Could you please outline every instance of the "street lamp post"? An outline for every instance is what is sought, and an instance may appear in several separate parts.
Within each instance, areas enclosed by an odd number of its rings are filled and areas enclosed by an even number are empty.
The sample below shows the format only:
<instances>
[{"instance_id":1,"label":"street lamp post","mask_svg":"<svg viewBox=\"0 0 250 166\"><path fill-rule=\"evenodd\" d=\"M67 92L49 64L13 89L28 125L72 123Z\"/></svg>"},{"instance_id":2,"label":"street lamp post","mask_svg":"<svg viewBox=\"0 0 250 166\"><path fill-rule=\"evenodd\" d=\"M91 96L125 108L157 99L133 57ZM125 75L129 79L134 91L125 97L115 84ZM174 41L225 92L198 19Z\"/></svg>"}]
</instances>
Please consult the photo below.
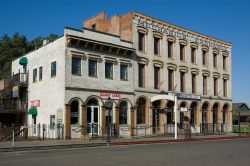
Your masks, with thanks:
<instances>
[{"instance_id":1,"label":"street lamp post","mask_svg":"<svg viewBox=\"0 0 250 166\"><path fill-rule=\"evenodd\" d=\"M239 129L238 128L239 136L241 134L240 125L240 109L238 112L238 127Z\"/></svg>"},{"instance_id":2,"label":"street lamp post","mask_svg":"<svg viewBox=\"0 0 250 166\"><path fill-rule=\"evenodd\" d=\"M111 124L110 117L110 111L111 111L113 106L113 102L111 98L109 96L105 103L106 110L108 110L108 121L107 126L108 124L107 129L107 143L111 142L110 141L110 128Z\"/></svg>"}]
</instances>

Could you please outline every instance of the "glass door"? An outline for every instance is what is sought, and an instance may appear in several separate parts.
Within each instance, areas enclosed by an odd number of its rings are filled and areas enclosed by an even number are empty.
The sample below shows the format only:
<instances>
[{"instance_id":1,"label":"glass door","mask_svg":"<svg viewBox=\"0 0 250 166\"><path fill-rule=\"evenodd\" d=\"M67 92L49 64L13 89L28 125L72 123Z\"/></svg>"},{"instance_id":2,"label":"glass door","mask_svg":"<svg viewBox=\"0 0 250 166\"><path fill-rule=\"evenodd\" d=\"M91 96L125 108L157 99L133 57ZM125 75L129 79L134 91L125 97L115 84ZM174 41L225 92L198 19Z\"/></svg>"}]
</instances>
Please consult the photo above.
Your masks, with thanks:
<instances>
[{"instance_id":1,"label":"glass door","mask_svg":"<svg viewBox=\"0 0 250 166\"><path fill-rule=\"evenodd\" d=\"M88 106L87 109L87 133L89 133L91 135L98 135L99 131L99 107L97 106Z\"/></svg>"}]
</instances>

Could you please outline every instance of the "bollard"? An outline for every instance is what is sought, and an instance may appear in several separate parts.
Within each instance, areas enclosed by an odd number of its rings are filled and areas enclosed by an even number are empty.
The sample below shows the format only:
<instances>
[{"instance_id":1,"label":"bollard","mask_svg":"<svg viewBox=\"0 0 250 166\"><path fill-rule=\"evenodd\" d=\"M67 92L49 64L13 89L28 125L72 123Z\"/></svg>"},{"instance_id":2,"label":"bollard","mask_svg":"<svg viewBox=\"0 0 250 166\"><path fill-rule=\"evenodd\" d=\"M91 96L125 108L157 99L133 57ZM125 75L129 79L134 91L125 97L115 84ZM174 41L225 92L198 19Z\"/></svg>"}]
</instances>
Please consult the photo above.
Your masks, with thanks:
<instances>
[{"instance_id":1,"label":"bollard","mask_svg":"<svg viewBox=\"0 0 250 166\"><path fill-rule=\"evenodd\" d=\"M15 145L15 137L14 139L15 135L14 129L13 128L12 137L12 147L16 146Z\"/></svg>"}]
</instances>

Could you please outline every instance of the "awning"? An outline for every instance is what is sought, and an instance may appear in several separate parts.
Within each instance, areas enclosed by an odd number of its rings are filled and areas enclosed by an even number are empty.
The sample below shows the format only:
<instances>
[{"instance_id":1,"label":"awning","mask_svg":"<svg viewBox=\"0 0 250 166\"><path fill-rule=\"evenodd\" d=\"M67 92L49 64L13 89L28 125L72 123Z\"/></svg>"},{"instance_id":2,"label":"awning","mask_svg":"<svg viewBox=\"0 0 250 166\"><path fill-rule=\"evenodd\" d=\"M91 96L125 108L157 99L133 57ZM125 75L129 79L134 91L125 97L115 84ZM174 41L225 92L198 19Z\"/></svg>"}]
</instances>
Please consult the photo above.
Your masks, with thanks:
<instances>
[{"instance_id":1,"label":"awning","mask_svg":"<svg viewBox=\"0 0 250 166\"><path fill-rule=\"evenodd\" d=\"M22 65L27 65L28 61L26 57L22 57L19 61L19 64Z\"/></svg>"},{"instance_id":2,"label":"awning","mask_svg":"<svg viewBox=\"0 0 250 166\"><path fill-rule=\"evenodd\" d=\"M35 115L36 117L37 113L37 108L35 106L31 107L28 111L28 114L31 115Z\"/></svg>"}]
</instances>

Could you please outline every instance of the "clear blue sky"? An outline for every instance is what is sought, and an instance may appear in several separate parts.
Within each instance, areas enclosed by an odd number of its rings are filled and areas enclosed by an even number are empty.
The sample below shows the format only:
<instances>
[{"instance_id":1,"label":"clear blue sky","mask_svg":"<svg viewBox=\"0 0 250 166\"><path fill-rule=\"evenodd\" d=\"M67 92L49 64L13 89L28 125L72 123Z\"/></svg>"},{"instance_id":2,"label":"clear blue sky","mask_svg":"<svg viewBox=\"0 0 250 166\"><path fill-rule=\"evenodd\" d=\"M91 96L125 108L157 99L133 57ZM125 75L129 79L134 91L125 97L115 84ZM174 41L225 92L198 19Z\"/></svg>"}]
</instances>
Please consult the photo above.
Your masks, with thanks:
<instances>
[{"instance_id":1,"label":"clear blue sky","mask_svg":"<svg viewBox=\"0 0 250 166\"><path fill-rule=\"evenodd\" d=\"M69 26L81 29L83 20L94 15L100 11L104 11L110 16L117 13L122 14L131 11L139 11L158 18L190 29L228 41L233 42L233 55L232 59L233 75L233 102L246 102L250 106L250 38L250 0L180 0L176 1L170 0L1 0L0 5L0 37L5 33L11 35L16 31L27 36L29 40L37 36L47 36L50 32L62 35L64 26Z\"/></svg>"}]
</instances>

